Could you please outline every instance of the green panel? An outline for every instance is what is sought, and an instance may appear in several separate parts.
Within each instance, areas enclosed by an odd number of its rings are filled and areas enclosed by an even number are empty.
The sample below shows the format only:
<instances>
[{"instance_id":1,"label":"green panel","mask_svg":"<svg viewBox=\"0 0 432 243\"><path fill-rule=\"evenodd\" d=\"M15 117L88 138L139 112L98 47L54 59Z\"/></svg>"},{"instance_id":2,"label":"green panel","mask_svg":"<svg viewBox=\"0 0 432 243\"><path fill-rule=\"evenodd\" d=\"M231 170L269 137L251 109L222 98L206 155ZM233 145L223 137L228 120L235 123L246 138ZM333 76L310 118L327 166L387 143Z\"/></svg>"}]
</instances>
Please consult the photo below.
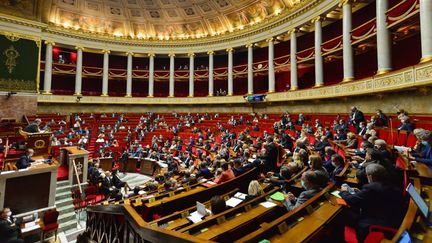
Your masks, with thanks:
<instances>
[{"instance_id":1,"label":"green panel","mask_svg":"<svg viewBox=\"0 0 432 243\"><path fill-rule=\"evenodd\" d=\"M39 41L32 40L0 35L0 91L31 92L37 92L37 85L39 58Z\"/></svg>"}]
</instances>

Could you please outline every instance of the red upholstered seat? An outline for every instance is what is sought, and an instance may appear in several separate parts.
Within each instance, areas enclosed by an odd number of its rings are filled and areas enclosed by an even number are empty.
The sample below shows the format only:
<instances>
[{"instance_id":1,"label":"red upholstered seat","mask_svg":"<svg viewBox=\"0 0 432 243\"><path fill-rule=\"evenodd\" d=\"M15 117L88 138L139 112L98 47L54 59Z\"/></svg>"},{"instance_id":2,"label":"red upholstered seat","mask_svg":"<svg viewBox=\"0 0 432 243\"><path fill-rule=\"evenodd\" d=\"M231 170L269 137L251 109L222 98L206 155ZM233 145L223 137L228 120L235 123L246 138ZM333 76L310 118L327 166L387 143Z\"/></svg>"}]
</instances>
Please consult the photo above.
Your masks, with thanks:
<instances>
[{"instance_id":1,"label":"red upholstered seat","mask_svg":"<svg viewBox=\"0 0 432 243\"><path fill-rule=\"evenodd\" d=\"M42 233L41 238L43 242L46 234L50 232L55 231L55 241L57 238L57 233L58 227L59 225L57 221L59 214L60 213L56 210L50 210L52 211L47 211L44 215L42 219L43 225L42 229Z\"/></svg>"}]
</instances>

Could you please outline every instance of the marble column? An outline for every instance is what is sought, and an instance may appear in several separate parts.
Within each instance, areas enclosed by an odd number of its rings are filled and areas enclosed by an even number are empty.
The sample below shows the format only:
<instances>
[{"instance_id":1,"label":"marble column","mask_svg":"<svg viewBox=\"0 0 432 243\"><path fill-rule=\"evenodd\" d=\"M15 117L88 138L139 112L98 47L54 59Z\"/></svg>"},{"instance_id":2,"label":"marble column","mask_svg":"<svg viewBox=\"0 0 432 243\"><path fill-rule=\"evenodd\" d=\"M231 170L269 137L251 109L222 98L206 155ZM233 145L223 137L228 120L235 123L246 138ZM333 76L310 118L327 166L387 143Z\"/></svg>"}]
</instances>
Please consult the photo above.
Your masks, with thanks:
<instances>
[{"instance_id":1,"label":"marble column","mask_svg":"<svg viewBox=\"0 0 432 243\"><path fill-rule=\"evenodd\" d=\"M352 5L351 0L345 0L342 2L343 14L343 75L344 73L343 80L344 82L353 81L354 79L354 61L353 50L351 42L352 20Z\"/></svg>"},{"instance_id":2,"label":"marble column","mask_svg":"<svg viewBox=\"0 0 432 243\"><path fill-rule=\"evenodd\" d=\"M193 97L194 95L194 59L195 55L194 53L190 53L188 54L189 58L189 97Z\"/></svg>"},{"instance_id":3,"label":"marble column","mask_svg":"<svg viewBox=\"0 0 432 243\"><path fill-rule=\"evenodd\" d=\"M228 96L232 96L233 94L233 48L229 48L226 50L228 53Z\"/></svg>"},{"instance_id":4,"label":"marble column","mask_svg":"<svg viewBox=\"0 0 432 243\"><path fill-rule=\"evenodd\" d=\"M46 47L45 65L44 70L44 90L43 94L53 94L51 93L52 75L52 66L53 64L52 55L53 45L54 47L55 43L50 41L45 41Z\"/></svg>"},{"instance_id":5,"label":"marble column","mask_svg":"<svg viewBox=\"0 0 432 243\"><path fill-rule=\"evenodd\" d=\"M83 50L85 48L81 47L76 47L77 53L76 71L75 84L75 91L74 95L78 96L81 95L82 87L82 68Z\"/></svg>"},{"instance_id":6,"label":"marble column","mask_svg":"<svg viewBox=\"0 0 432 243\"><path fill-rule=\"evenodd\" d=\"M266 40L268 43L268 93L272 93L275 92L275 78L274 59L274 39L272 38L270 38Z\"/></svg>"},{"instance_id":7,"label":"marble column","mask_svg":"<svg viewBox=\"0 0 432 243\"><path fill-rule=\"evenodd\" d=\"M127 57L127 77L126 82L127 80L126 91L126 96L124 97L132 97L132 66L133 58L132 60L133 54L132 52L128 52L126 53Z\"/></svg>"},{"instance_id":8,"label":"marble column","mask_svg":"<svg viewBox=\"0 0 432 243\"><path fill-rule=\"evenodd\" d=\"M153 97L154 95L154 59L155 55L154 53L150 53L148 54L149 60L149 73L148 75L149 79L148 93L148 97Z\"/></svg>"},{"instance_id":9,"label":"marble column","mask_svg":"<svg viewBox=\"0 0 432 243\"><path fill-rule=\"evenodd\" d=\"M247 75L248 86L248 90L247 94L250 95L254 93L253 84L253 44L247 44L246 47L248 50L248 60L247 69L248 77Z\"/></svg>"},{"instance_id":10,"label":"marble column","mask_svg":"<svg viewBox=\"0 0 432 243\"><path fill-rule=\"evenodd\" d=\"M296 29L292 29L290 32L290 82L291 90L297 90L298 88L298 83L297 64L297 38L296 33L299 31Z\"/></svg>"},{"instance_id":11,"label":"marble column","mask_svg":"<svg viewBox=\"0 0 432 243\"><path fill-rule=\"evenodd\" d=\"M315 46L314 44L315 50L315 87L320 87L324 85L323 63L322 50L321 52L322 38L322 25L323 17L320 16L316 18L313 21L315 28L314 35L315 33Z\"/></svg>"},{"instance_id":12,"label":"marble column","mask_svg":"<svg viewBox=\"0 0 432 243\"><path fill-rule=\"evenodd\" d=\"M169 55L170 59L169 80L169 97L174 97L174 89L175 73L175 69L174 65L175 65L174 59L175 55L174 53L170 53Z\"/></svg>"},{"instance_id":13,"label":"marble column","mask_svg":"<svg viewBox=\"0 0 432 243\"><path fill-rule=\"evenodd\" d=\"M102 95L100 96L108 96L108 90L109 72L109 57L110 51L108 50L103 50L103 70L102 89Z\"/></svg>"},{"instance_id":14,"label":"marble column","mask_svg":"<svg viewBox=\"0 0 432 243\"><path fill-rule=\"evenodd\" d=\"M214 52L212 51L208 51L207 53L209 56L209 63L208 76L209 80L208 87L208 96L213 96L214 94Z\"/></svg>"},{"instance_id":15,"label":"marble column","mask_svg":"<svg viewBox=\"0 0 432 243\"><path fill-rule=\"evenodd\" d=\"M377 56L378 66L377 75L381 74L386 73L392 70L391 53L392 44L391 41L391 34L387 27L387 17L386 13L388 9L388 0L376 0L376 18L377 40Z\"/></svg>"},{"instance_id":16,"label":"marble column","mask_svg":"<svg viewBox=\"0 0 432 243\"><path fill-rule=\"evenodd\" d=\"M421 62L425 62L430 61L432 60L432 1L430 0L420 0L420 15L421 41L422 55Z\"/></svg>"}]
</instances>

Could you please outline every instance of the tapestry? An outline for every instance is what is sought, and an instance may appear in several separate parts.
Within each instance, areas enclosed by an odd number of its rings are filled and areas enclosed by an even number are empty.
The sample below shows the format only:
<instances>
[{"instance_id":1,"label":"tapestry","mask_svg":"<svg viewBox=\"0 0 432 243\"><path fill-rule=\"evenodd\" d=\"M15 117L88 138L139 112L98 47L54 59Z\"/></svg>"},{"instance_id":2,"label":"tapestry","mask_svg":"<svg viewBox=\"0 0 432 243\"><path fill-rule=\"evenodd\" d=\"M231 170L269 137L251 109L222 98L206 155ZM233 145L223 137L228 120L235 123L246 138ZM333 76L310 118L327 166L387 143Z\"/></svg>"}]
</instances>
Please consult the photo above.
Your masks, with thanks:
<instances>
[{"instance_id":1,"label":"tapestry","mask_svg":"<svg viewBox=\"0 0 432 243\"><path fill-rule=\"evenodd\" d=\"M15 92L37 92L38 78L39 77L38 72L40 45L40 40L35 40L25 39L12 35L12 36L0 34L0 91Z\"/></svg>"}]
</instances>

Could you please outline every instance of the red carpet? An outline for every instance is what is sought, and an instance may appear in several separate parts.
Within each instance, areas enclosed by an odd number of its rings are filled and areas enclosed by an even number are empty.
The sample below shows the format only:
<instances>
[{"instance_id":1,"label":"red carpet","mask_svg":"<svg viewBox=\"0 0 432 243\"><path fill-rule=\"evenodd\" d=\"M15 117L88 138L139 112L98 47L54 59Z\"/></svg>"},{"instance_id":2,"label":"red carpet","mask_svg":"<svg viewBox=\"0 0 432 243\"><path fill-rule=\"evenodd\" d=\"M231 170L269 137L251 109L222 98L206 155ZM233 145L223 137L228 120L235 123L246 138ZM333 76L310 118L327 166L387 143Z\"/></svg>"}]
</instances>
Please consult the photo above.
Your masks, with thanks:
<instances>
[{"instance_id":1,"label":"red carpet","mask_svg":"<svg viewBox=\"0 0 432 243\"><path fill-rule=\"evenodd\" d=\"M63 165L58 168L58 170L57 181L61 181L69 179L68 178L68 167L64 165Z\"/></svg>"}]
</instances>

